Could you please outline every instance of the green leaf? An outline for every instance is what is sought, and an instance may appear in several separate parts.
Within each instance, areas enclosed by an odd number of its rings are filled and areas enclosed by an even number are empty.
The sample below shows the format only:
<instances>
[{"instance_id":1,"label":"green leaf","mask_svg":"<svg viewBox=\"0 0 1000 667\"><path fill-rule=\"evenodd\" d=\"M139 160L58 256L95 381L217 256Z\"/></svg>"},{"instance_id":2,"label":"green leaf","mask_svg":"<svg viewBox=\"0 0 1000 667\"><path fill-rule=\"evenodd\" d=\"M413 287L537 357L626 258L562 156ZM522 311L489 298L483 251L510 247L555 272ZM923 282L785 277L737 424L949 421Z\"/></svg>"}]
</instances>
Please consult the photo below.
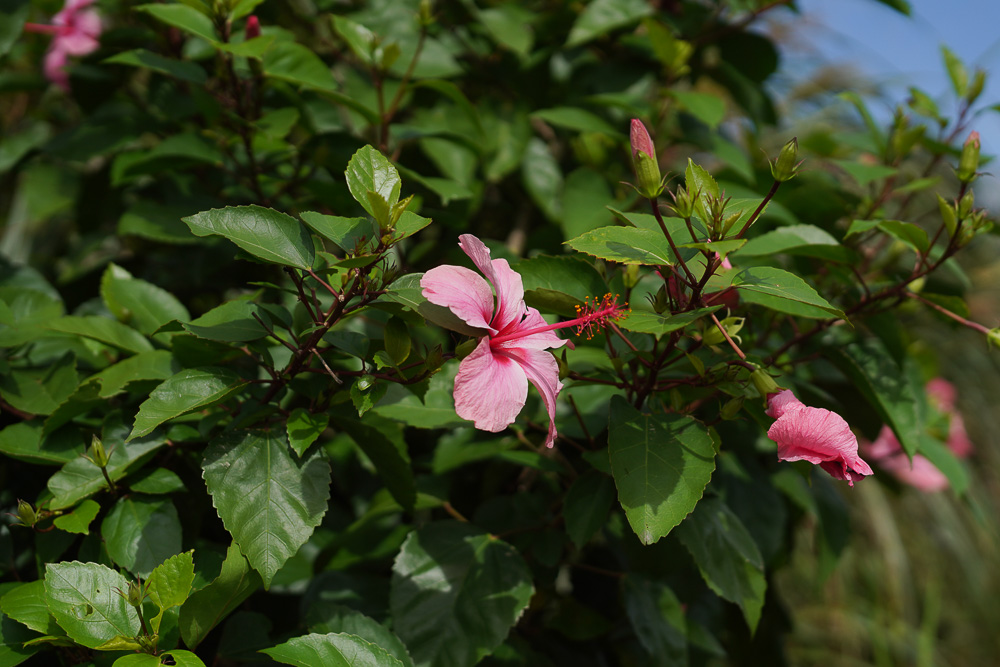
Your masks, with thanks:
<instances>
[{"instance_id":1,"label":"green leaf","mask_svg":"<svg viewBox=\"0 0 1000 667\"><path fill-rule=\"evenodd\" d=\"M497 44L510 50L522 58L526 57L530 53L534 40L534 35L531 23L535 20L536 14L514 2L508 2L491 8L477 11L477 20L485 27Z\"/></svg>"},{"instance_id":2,"label":"green leaf","mask_svg":"<svg viewBox=\"0 0 1000 667\"><path fill-rule=\"evenodd\" d=\"M405 361L410 356L412 341L411 336L405 321L398 317L392 317L386 324L384 332L384 341L385 349L391 359L397 366Z\"/></svg>"},{"instance_id":3,"label":"green leaf","mask_svg":"<svg viewBox=\"0 0 1000 667\"><path fill-rule=\"evenodd\" d=\"M670 95L674 97L685 110L710 128L715 129L725 118L726 107L723 99L713 94L690 91L671 90Z\"/></svg>"},{"instance_id":4,"label":"green leaf","mask_svg":"<svg viewBox=\"0 0 1000 667\"><path fill-rule=\"evenodd\" d=\"M620 501L630 525L643 544L652 544L667 534L690 513L701 498L715 468L715 447L704 425L690 417L672 414L657 415L643 414L620 396L613 396L611 403L608 440L611 465Z\"/></svg>"},{"instance_id":5,"label":"green leaf","mask_svg":"<svg viewBox=\"0 0 1000 667\"><path fill-rule=\"evenodd\" d=\"M563 175L558 163L546 143L537 137L533 137L528 142L521 160L522 183L532 199L550 221L559 222L562 218Z\"/></svg>"},{"instance_id":6,"label":"green leaf","mask_svg":"<svg viewBox=\"0 0 1000 667\"><path fill-rule=\"evenodd\" d=\"M968 87L969 78L967 69L960 59L946 46L942 44L940 48L953 89L957 97L961 98L965 97Z\"/></svg>"},{"instance_id":7,"label":"green leaf","mask_svg":"<svg viewBox=\"0 0 1000 667\"><path fill-rule=\"evenodd\" d=\"M166 380L175 374L178 370L178 366L171 353L165 350L156 350L149 352L143 352L125 359L104 369L99 373L89 378L87 382L94 381L100 382L101 388L99 394L100 398L108 398L122 392L130 382L149 380Z\"/></svg>"},{"instance_id":8,"label":"green leaf","mask_svg":"<svg viewBox=\"0 0 1000 667\"><path fill-rule=\"evenodd\" d=\"M596 229L564 243L575 250L603 259L628 264L651 265L673 265L676 260L668 241L660 230L642 228L609 226Z\"/></svg>"},{"instance_id":9,"label":"green leaf","mask_svg":"<svg viewBox=\"0 0 1000 667\"><path fill-rule=\"evenodd\" d=\"M200 338L228 342L247 342L266 337L268 333L254 315L266 322L271 319L260 305L244 300L235 300L223 303L191 322L182 324L184 329Z\"/></svg>"},{"instance_id":10,"label":"green leaf","mask_svg":"<svg viewBox=\"0 0 1000 667\"><path fill-rule=\"evenodd\" d=\"M688 664L686 620L683 607L671 589L662 583L640 575L628 574L621 580L622 594L625 611L640 642L647 652L650 660L647 664L664 667Z\"/></svg>"},{"instance_id":11,"label":"green leaf","mask_svg":"<svg viewBox=\"0 0 1000 667\"><path fill-rule=\"evenodd\" d=\"M598 132L616 137L622 134L600 117L593 113L576 107L555 107L532 112L532 117L538 118L552 125L582 132Z\"/></svg>"},{"instance_id":12,"label":"green leaf","mask_svg":"<svg viewBox=\"0 0 1000 667\"><path fill-rule=\"evenodd\" d=\"M647 333L659 336L682 328L708 314L720 309L722 305L718 305L671 315L662 315L649 311L632 311L624 318L616 323L620 328L640 333Z\"/></svg>"},{"instance_id":13,"label":"green leaf","mask_svg":"<svg viewBox=\"0 0 1000 667\"><path fill-rule=\"evenodd\" d=\"M45 595L48 606L57 622L73 640L89 648L95 648L119 636L133 637L140 632L140 623L136 611L119 592L127 589L128 581L120 574L100 564L75 562L48 563L45 573Z\"/></svg>"},{"instance_id":14,"label":"green leaf","mask_svg":"<svg viewBox=\"0 0 1000 667\"><path fill-rule=\"evenodd\" d=\"M132 205L120 219L118 223L118 234L138 236L160 242L175 244L197 244L197 239L192 236L187 226L182 222L182 218L191 213L191 206L165 206L143 199Z\"/></svg>"},{"instance_id":15,"label":"green leaf","mask_svg":"<svg viewBox=\"0 0 1000 667\"><path fill-rule=\"evenodd\" d=\"M297 455L302 456L309 447L322 433L329 424L329 415L325 413L314 414L301 407L292 411L286 422L286 430L290 445Z\"/></svg>"},{"instance_id":16,"label":"green leaf","mask_svg":"<svg viewBox=\"0 0 1000 667\"><path fill-rule=\"evenodd\" d=\"M403 212L392 231L389 240L390 243L396 243L401 240L409 237L423 229L432 223L431 218L422 217L408 210Z\"/></svg>"},{"instance_id":17,"label":"green leaf","mask_svg":"<svg viewBox=\"0 0 1000 667\"><path fill-rule=\"evenodd\" d=\"M579 550L605 525L615 496L614 482L610 477L595 470L589 470L579 477L573 484L566 496L563 512L567 534Z\"/></svg>"},{"instance_id":18,"label":"green leaf","mask_svg":"<svg viewBox=\"0 0 1000 667\"><path fill-rule=\"evenodd\" d=\"M71 512L57 517L53 520L53 524L59 529L67 532L87 535L89 532L89 527L91 523L96 517L100 510L100 505L96 502L87 498Z\"/></svg>"},{"instance_id":19,"label":"green leaf","mask_svg":"<svg viewBox=\"0 0 1000 667\"><path fill-rule=\"evenodd\" d=\"M136 494L120 498L101 524L101 535L109 554L116 564L128 570L140 578L147 578L154 568L165 560L181 551L182 534L180 520L172 502L164 499L148 499Z\"/></svg>"},{"instance_id":20,"label":"green leaf","mask_svg":"<svg viewBox=\"0 0 1000 667\"><path fill-rule=\"evenodd\" d=\"M51 414L67 399L74 393L78 385L78 377L75 366L76 362L71 354L66 354L46 368L26 370L17 369L0 375L0 394L6 402L14 408L30 414L43 415Z\"/></svg>"},{"instance_id":21,"label":"green leaf","mask_svg":"<svg viewBox=\"0 0 1000 667\"><path fill-rule=\"evenodd\" d=\"M385 626L362 613L344 606L327 602L321 602L312 606L306 616L306 621L311 632L320 634L335 633L343 633L359 637L385 650L407 667L413 667L413 662L405 646L396 635Z\"/></svg>"},{"instance_id":22,"label":"green leaf","mask_svg":"<svg viewBox=\"0 0 1000 667\"><path fill-rule=\"evenodd\" d=\"M131 492L155 495L162 495L187 491L187 487L177 474L165 468L154 468L144 470L128 480L128 487Z\"/></svg>"},{"instance_id":23,"label":"green leaf","mask_svg":"<svg viewBox=\"0 0 1000 667\"><path fill-rule=\"evenodd\" d=\"M970 476L962 462L954 455L946 444L931 436L922 433L919 446L919 453L925 456L948 480L950 486L956 495L960 497L964 495L970 486Z\"/></svg>"},{"instance_id":24,"label":"green leaf","mask_svg":"<svg viewBox=\"0 0 1000 667\"><path fill-rule=\"evenodd\" d=\"M695 163L689 158L685 173L685 185L688 191L693 197L697 195L699 199L708 198L715 198L720 196L720 189L716 181L707 170Z\"/></svg>"},{"instance_id":25,"label":"green leaf","mask_svg":"<svg viewBox=\"0 0 1000 667\"><path fill-rule=\"evenodd\" d=\"M525 299L528 304L534 307L552 311L565 316L575 317L575 306L583 304L586 298L600 299L608 290L603 278L590 262L579 256L550 256L542 255L519 261L514 267L522 278L525 291Z\"/></svg>"},{"instance_id":26,"label":"green leaf","mask_svg":"<svg viewBox=\"0 0 1000 667\"><path fill-rule=\"evenodd\" d=\"M210 631L223 619L242 604L242 602L262 584L260 577L250 566L234 542L228 550L219 575L210 584L190 595L181 607L179 619L180 635L187 647L196 648Z\"/></svg>"},{"instance_id":27,"label":"green leaf","mask_svg":"<svg viewBox=\"0 0 1000 667\"><path fill-rule=\"evenodd\" d=\"M853 220L846 234L845 238L868 231L874 228L881 230L912 248L919 253L926 253L930 246L928 235L923 229L914 224L896 220Z\"/></svg>"},{"instance_id":28,"label":"green leaf","mask_svg":"<svg viewBox=\"0 0 1000 667\"><path fill-rule=\"evenodd\" d=\"M77 335L93 339L112 346L134 353L150 352L154 348L147 338L134 329L118 321L98 316L66 316L47 323L46 328L53 331Z\"/></svg>"},{"instance_id":29,"label":"green leaf","mask_svg":"<svg viewBox=\"0 0 1000 667\"><path fill-rule=\"evenodd\" d=\"M8 287L0 287L0 347L13 347L36 340L41 334L45 324L62 316L64 309L62 302L43 291L27 287L12 286Z\"/></svg>"},{"instance_id":30,"label":"green leaf","mask_svg":"<svg viewBox=\"0 0 1000 667\"><path fill-rule=\"evenodd\" d=\"M642 18L653 13L653 9L648 3L641 0L592 0L584 9L573 25L566 44L567 47L575 47L604 34L637 22Z\"/></svg>"},{"instance_id":31,"label":"green leaf","mask_svg":"<svg viewBox=\"0 0 1000 667\"><path fill-rule=\"evenodd\" d=\"M57 472L48 479L47 486L53 496L49 503L49 509L56 510L72 506L106 487L106 481L100 469L90 461L82 457L77 457L67 463ZM117 422L105 428L102 439L105 448L109 453L109 462L106 469L109 476L114 481L123 478L131 466L143 460L156 449L166 444L163 438L156 437L124 443L125 426Z\"/></svg>"},{"instance_id":32,"label":"green leaf","mask_svg":"<svg viewBox=\"0 0 1000 667\"><path fill-rule=\"evenodd\" d=\"M718 595L740 606L751 633L755 631L762 609L766 587L762 558L752 537L735 514L719 498L706 498L698 507L689 519L678 528L678 536L690 553L708 586Z\"/></svg>"},{"instance_id":33,"label":"green leaf","mask_svg":"<svg viewBox=\"0 0 1000 667\"><path fill-rule=\"evenodd\" d=\"M527 606L533 593L531 574L518 551L506 543L471 525L452 522L434 522L424 526L407 537L394 563L390 594L390 605L394 630L408 647L417 667L462 667L475 664L498 647Z\"/></svg>"},{"instance_id":34,"label":"green leaf","mask_svg":"<svg viewBox=\"0 0 1000 667\"><path fill-rule=\"evenodd\" d=\"M147 281L135 278L125 269L111 262L101 277L101 296L106 306L119 321L128 323L144 335L149 336L162 326L172 320L186 321L191 318L187 308L171 293Z\"/></svg>"},{"instance_id":35,"label":"green leaf","mask_svg":"<svg viewBox=\"0 0 1000 667\"><path fill-rule=\"evenodd\" d=\"M0 596L0 610L10 618L23 624L36 632L48 635L58 635L63 633L50 612L45 600L45 580L36 580L18 586Z\"/></svg>"},{"instance_id":36,"label":"green leaf","mask_svg":"<svg viewBox=\"0 0 1000 667\"><path fill-rule=\"evenodd\" d=\"M429 429L468 425L467 421L456 415L453 399L453 385L456 369L447 367L444 371L437 373L431 377L427 390L422 399L403 387L393 384L379 404L372 409L372 413L405 423L410 426Z\"/></svg>"},{"instance_id":37,"label":"green leaf","mask_svg":"<svg viewBox=\"0 0 1000 667\"><path fill-rule=\"evenodd\" d=\"M28 15L30 4L27 0L6 0L0 4L0 56L6 55L21 35L23 27Z\"/></svg>"},{"instance_id":38,"label":"green leaf","mask_svg":"<svg viewBox=\"0 0 1000 667\"><path fill-rule=\"evenodd\" d=\"M613 219L606 207L614 198L605 175L587 167L581 167L568 174L565 180L562 196L562 225L565 238L575 238L585 233L612 223Z\"/></svg>"},{"instance_id":39,"label":"green leaf","mask_svg":"<svg viewBox=\"0 0 1000 667\"><path fill-rule=\"evenodd\" d=\"M38 420L17 422L0 430L0 453L15 459L39 465L62 465L76 458L84 451L85 445L82 435L74 429L60 429L50 433L44 433L43 424Z\"/></svg>"},{"instance_id":40,"label":"green leaf","mask_svg":"<svg viewBox=\"0 0 1000 667\"><path fill-rule=\"evenodd\" d=\"M911 15L912 9L908 0L876 0L876 1L892 8L904 15L909 16Z\"/></svg>"},{"instance_id":41,"label":"green leaf","mask_svg":"<svg viewBox=\"0 0 1000 667\"><path fill-rule=\"evenodd\" d=\"M162 22L180 29L191 34L201 37L211 42L215 42L217 38L211 19L191 7L181 4L147 4L134 7L135 10L144 11Z\"/></svg>"},{"instance_id":42,"label":"green leaf","mask_svg":"<svg viewBox=\"0 0 1000 667\"><path fill-rule=\"evenodd\" d=\"M294 638L283 644L260 651L280 663L304 667L315 667L319 665L334 667L403 667L403 663L378 646L352 634L340 633L331 633L326 635L314 634Z\"/></svg>"},{"instance_id":43,"label":"green leaf","mask_svg":"<svg viewBox=\"0 0 1000 667\"><path fill-rule=\"evenodd\" d=\"M160 424L185 414L220 403L242 389L248 383L230 369L216 367L206 367L182 370L159 385L140 406L129 440L149 434Z\"/></svg>"},{"instance_id":44,"label":"green leaf","mask_svg":"<svg viewBox=\"0 0 1000 667\"><path fill-rule=\"evenodd\" d=\"M292 453L283 434L247 431L226 433L214 439L206 450L203 463L204 477L208 491L224 525L268 587L275 573L309 538L327 510L331 468L319 450L301 460Z\"/></svg>"},{"instance_id":45,"label":"green leaf","mask_svg":"<svg viewBox=\"0 0 1000 667\"><path fill-rule=\"evenodd\" d=\"M161 651L157 656L146 654L135 654L122 656L113 663L112 667L161 667L168 664L177 667L206 667L203 661L190 651L182 650Z\"/></svg>"},{"instance_id":46,"label":"green leaf","mask_svg":"<svg viewBox=\"0 0 1000 667\"><path fill-rule=\"evenodd\" d=\"M311 269L315 256L314 246L308 232L300 222L289 216L271 209L253 205L210 210L182 219L196 236L220 235L228 239L253 256L264 261L307 270Z\"/></svg>"},{"instance_id":47,"label":"green leaf","mask_svg":"<svg viewBox=\"0 0 1000 667\"><path fill-rule=\"evenodd\" d=\"M366 218L347 218L338 216L326 215L315 212L304 212L299 215L305 223L314 231L334 243L344 251L350 254L371 246L367 242L377 238L377 232L371 220Z\"/></svg>"},{"instance_id":48,"label":"green leaf","mask_svg":"<svg viewBox=\"0 0 1000 667\"><path fill-rule=\"evenodd\" d=\"M118 53L102 61L109 64L119 64L148 69L172 76L178 79L200 85L207 81L207 76L202 68L195 63L167 58L144 49L135 49Z\"/></svg>"},{"instance_id":49,"label":"green leaf","mask_svg":"<svg viewBox=\"0 0 1000 667\"><path fill-rule=\"evenodd\" d=\"M794 225L779 228L752 239L736 252L741 257L769 256L780 253L816 257L831 261L849 262L853 259L854 253L844 247L831 235L821 228L811 225Z\"/></svg>"},{"instance_id":50,"label":"green leaf","mask_svg":"<svg viewBox=\"0 0 1000 667\"><path fill-rule=\"evenodd\" d=\"M353 197L373 218L378 219L366 192L372 191L384 198L390 209L398 202L401 185L401 180L395 166L377 150L370 145L366 145L357 151L349 161L345 175L348 187Z\"/></svg>"},{"instance_id":51,"label":"green leaf","mask_svg":"<svg viewBox=\"0 0 1000 667\"><path fill-rule=\"evenodd\" d=\"M40 147L50 139L52 131L48 123L38 122L30 125L24 130L15 134L8 134L0 148L0 173L6 172L16 165L21 159L33 150ZM6 26L0 25L0 55L2 55L2 32ZM4 13L3 3L0 3L0 17ZM8 0L8 4L15 4L20 0ZM8 224L12 223L8 218Z\"/></svg>"},{"instance_id":52,"label":"green leaf","mask_svg":"<svg viewBox=\"0 0 1000 667\"><path fill-rule=\"evenodd\" d=\"M416 487L407 449L402 437L392 437L394 423L384 417L369 415L363 421L345 420L336 420L336 425L350 436L372 462L393 498L406 509L412 509L416 500Z\"/></svg>"},{"instance_id":53,"label":"green leaf","mask_svg":"<svg viewBox=\"0 0 1000 667\"><path fill-rule=\"evenodd\" d=\"M844 374L878 414L882 421L890 426L905 452L911 457L919 450L923 429L915 393L908 374L903 371L881 343L873 338L846 345L826 345L822 348L825 355Z\"/></svg>"},{"instance_id":54,"label":"green leaf","mask_svg":"<svg viewBox=\"0 0 1000 667\"><path fill-rule=\"evenodd\" d=\"M158 614L150 620L153 633L158 632L166 609L183 605L190 595L194 579L194 573L193 550L172 556L153 569L146 582L149 599L159 610Z\"/></svg>"},{"instance_id":55,"label":"green leaf","mask_svg":"<svg viewBox=\"0 0 1000 667\"><path fill-rule=\"evenodd\" d=\"M822 318L832 316L846 320L846 315L823 299L815 290L799 277L789 272L771 267L758 266L742 270L733 281L733 286L738 288L745 300L777 310L807 317Z\"/></svg>"}]
</instances>

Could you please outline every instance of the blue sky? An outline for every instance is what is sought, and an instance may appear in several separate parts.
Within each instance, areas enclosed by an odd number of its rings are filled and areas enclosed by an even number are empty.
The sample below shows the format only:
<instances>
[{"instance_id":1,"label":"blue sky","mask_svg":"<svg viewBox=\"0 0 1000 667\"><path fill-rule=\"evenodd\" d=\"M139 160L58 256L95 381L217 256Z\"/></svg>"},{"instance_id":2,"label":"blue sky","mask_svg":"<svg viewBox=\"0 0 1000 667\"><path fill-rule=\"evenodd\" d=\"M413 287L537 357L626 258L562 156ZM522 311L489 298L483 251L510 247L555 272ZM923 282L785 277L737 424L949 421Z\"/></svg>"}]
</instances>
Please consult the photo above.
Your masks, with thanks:
<instances>
[{"instance_id":1,"label":"blue sky","mask_svg":"<svg viewBox=\"0 0 1000 667\"><path fill-rule=\"evenodd\" d=\"M825 61L850 64L890 94L885 98L897 103L906 101L908 86L915 85L930 95L945 109L951 110L951 86L941 57L940 46L945 44L964 61L971 72L976 66L988 71L987 85L979 100L979 107L1000 103L1000 0L911 0L913 12L909 18L874 0L797 0L803 15L790 19L798 28L794 41L806 46ZM981 133L984 154L1000 155L1000 112L985 111L975 119L970 127ZM872 111L886 117L892 108L883 102L872 101ZM984 195L984 186L994 191L999 183L994 179L983 179L977 190ZM786 61L786 72L794 77L801 75L792 68L796 65ZM987 197L991 204L1000 200L999 194Z\"/></svg>"}]
</instances>

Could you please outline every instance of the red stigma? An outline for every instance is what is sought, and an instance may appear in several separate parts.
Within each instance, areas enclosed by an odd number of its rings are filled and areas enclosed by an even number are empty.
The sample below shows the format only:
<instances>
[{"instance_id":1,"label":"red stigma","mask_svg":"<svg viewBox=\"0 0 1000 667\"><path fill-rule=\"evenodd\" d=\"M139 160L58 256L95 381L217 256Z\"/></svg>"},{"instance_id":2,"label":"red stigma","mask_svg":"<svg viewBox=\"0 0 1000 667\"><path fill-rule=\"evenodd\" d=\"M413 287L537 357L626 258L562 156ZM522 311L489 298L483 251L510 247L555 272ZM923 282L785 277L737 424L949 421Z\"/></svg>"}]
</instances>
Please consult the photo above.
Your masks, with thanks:
<instances>
[{"instance_id":1,"label":"red stigma","mask_svg":"<svg viewBox=\"0 0 1000 667\"><path fill-rule=\"evenodd\" d=\"M574 321L576 328L576 335L584 335L588 341L610 322L624 317L631 312L627 304L617 304L619 296L608 293L600 299L587 297L582 306L575 306L577 317Z\"/></svg>"}]
</instances>

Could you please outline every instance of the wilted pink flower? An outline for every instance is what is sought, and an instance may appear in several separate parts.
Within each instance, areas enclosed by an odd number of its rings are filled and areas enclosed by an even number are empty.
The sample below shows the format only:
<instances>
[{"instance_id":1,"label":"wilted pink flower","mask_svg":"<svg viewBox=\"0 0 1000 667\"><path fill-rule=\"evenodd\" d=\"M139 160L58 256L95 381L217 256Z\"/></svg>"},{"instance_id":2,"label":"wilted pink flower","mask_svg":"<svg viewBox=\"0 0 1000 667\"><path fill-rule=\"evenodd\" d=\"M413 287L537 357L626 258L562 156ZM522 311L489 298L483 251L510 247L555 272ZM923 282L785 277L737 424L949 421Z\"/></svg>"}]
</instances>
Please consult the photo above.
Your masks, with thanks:
<instances>
[{"instance_id":1,"label":"wilted pink flower","mask_svg":"<svg viewBox=\"0 0 1000 667\"><path fill-rule=\"evenodd\" d=\"M927 382L925 389L935 408L946 415L949 419L949 428L947 440L947 445L954 455L959 458L967 458L972 452L974 447L967 434L962 416L957 410L955 405L956 397L956 389L952 384L943 378L937 377Z\"/></svg>"},{"instance_id":2,"label":"wilted pink flower","mask_svg":"<svg viewBox=\"0 0 1000 667\"><path fill-rule=\"evenodd\" d=\"M765 413L775 419L767 435L778 444L778 460L792 461L803 460L818 465L834 478L847 480L852 487L853 482L873 473L868 464L858 456L858 440L844 419L829 410L806 406L799 401L789 389L768 395L768 408Z\"/></svg>"},{"instance_id":3,"label":"wilted pink flower","mask_svg":"<svg viewBox=\"0 0 1000 667\"><path fill-rule=\"evenodd\" d=\"M46 33L54 36L45 58L44 69L47 78L64 90L69 91L69 79L65 68L68 56L83 56L95 51L99 46L98 39L102 31L102 26L99 13L90 7L95 0L67 0L62 10L54 16L51 25L26 23L23 29L27 32Z\"/></svg>"},{"instance_id":4,"label":"wilted pink flower","mask_svg":"<svg viewBox=\"0 0 1000 667\"><path fill-rule=\"evenodd\" d=\"M862 448L866 456L902 482L925 492L934 492L942 490L949 486L948 480L932 462L921 454L914 455L911 461L906 455L892 430L888 425L884 425L875 441L871 443L862 443Z\"/></svg>"},{"instance_id":5,"label":"wilted pink flower","mask_svg":"<svg viewBox=\"0 0 1000 667\"><path fill-rule=\"evenodd\" d=\"M483 336L472 353L461 361L455 382L454 395L456 413L464 419L472 420L477 428L493 432L501 431L513 422L525 404L529 381L537 388L542 397L550 419L546 443L551 448L556 436L554 420L556 399L562 387L557 361L546 349L561 347L568 342L555 335L554 330L566 327L578 327L578 334L619 316L623 309L609 298L581 310L581 316L568 322L548 325L537 310L525 305L522 279L504 259L491 260L489 249L475 235L460 235L460 246L487 279L464 267L448 265L439 266L425 273L420 282L423 296L434 304L446 307L468 325L483 330Z\"/></svg>"}]
</instances>

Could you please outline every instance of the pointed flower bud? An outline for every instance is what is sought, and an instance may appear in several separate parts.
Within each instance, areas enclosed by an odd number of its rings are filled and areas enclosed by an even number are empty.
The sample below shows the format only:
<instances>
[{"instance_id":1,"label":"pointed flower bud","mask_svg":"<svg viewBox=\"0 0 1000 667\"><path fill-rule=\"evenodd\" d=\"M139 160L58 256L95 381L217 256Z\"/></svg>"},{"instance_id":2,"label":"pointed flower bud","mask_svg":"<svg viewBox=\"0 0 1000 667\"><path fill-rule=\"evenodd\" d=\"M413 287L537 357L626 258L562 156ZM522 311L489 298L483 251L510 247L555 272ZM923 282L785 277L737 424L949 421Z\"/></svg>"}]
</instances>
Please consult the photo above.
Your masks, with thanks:
<instances>
[{"instance_id":1,"label":"pointed flower bud","mask_svg":"<svg viewBox=\"0 0 1000 667\"><path fill-rule=\"evenodd\" d=\"M766 400L769 395L776 394L782 391L782 388L776 383L772 377L763 370L758 368L751 373L751 380L759 394Z\"/></svg>"},{"instance_id":2,"label":"pointed flower bud","mask_svg":"<svg viewBox=\"0 0 1000 667\"><path fill-rule=\"evenodd\" d=\"M146 596L146 590L141 581L135 582L128 582L127 587L127 593L125 597L130 605L137 608L141 606L143 600Z\"/></svg>"},{"instance_id":3,"label":"pointed flower bud","mask_svg":"<svg viewBox=\"0 0 1000 667\"><path fill-rule=\"evenodd\" d=\"M740 317L726 317L719 322L730 339L738 339L737 335L744 325L744 318ZM706 345L719 345L725 341L726 337L718 327L711 326L706 331L703 337L703 343Z\"/></svg>"},{"instance_id":4,"label":"pointed flower bud","mask_svg":"<svg viewBox=\"0 0 1000 667\"><path fill-rule=\"evenodd\" d=\"M771 163L771 169L773 178L779 182L784 182L790 180L797 174L801 161L798 161L798 147L797 138L794 138L786 143L780 152L778 157Z\"/></svg>"},{"instance_id":5,"label":"pointed flower bud","mask_svg":"<svg viewBox=\"0 0 1000 667\"><path fill-rule=\"evenodd\" d=\"M957 172L957 176L960 181L967 184L975 180L979 164L980 150L980 139L978 131L972 131L964 144L961 155Z\"/></svg>"},{"instance_id":6,"label":"pointed flower bud","mask_svg":"<svg viewBox=\"0 0 1000 667\"><path fill-rule=\"evenodd\" d=\"M958 218L955 205L949 202L939 195L937 195L940 213L949 237L953 236L957 227Z\"/></svg>"},{"instance_id":7,"label":"pointed flower bud","mask_svg":"<svg viewBox=\"0 0 1000 667\"><path fill-rule=\"evenodd\" d=\"M105 468L108 464L110 458L101 441L95 434L92 439L92 443L87 452L86 458L100 468Z\"/></svg>"},{"instance_id":8,"label":"pointed flower bud","mask_svg":"<svg viewBox=\"0 0 1000 667\"><path fill-rule=\"evenodd\" d=\"M18 502L17 516L18 518L24 526L31 527L37 523L38 519L37 513L29 502L19 499Z\"/></svg>"},{"instance_id":9,"label":"pointed flower bud","mask_svg":"<svg viewBox=\"0 0 1000 667\"><path fill-rule=\"evenodd\" d=\"M251 15L247 18L245 30L245 38L248 40L258 37L261 33L260 23L258 18L254 15Z\"/></svg>"},{"instance_id":10,"label":"pointed flower bud","mask_svg":"<svg viewBox=\"0 0 1000 667\"><path fill-rule=\"evenodd\" d=\"M654 145L647 130L642 122L637 119L632 119L630 130L630 140L633 159L633 163L637 178L637 190L641 195L650 199L654 199L662 193L663 187Z\"/></svg>"}]
</instances>

